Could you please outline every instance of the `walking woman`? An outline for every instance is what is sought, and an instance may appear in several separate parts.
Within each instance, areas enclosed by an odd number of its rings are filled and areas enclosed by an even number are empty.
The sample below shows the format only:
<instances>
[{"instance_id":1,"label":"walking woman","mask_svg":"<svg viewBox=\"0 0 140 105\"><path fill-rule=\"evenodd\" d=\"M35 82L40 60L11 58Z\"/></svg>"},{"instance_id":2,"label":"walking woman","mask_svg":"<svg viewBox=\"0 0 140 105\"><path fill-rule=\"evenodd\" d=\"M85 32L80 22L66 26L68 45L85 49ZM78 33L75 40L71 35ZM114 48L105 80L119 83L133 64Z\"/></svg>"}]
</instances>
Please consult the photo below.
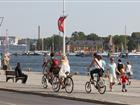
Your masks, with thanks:
<instances>
[{"instance_id":1,"label":"walking woman","mask_svg":"<svg viewBox=\"0 0 140 105\"><path fill-rule=\"evenodd\" d=\"M110 86L109 84L110 91L112 91L112 88L116 81L116 77L117 67L116 63L114 62L114 58L112 57L111 56L110 61L107 67L107 72L109 79Z\"/></svg>"}]
</instances>

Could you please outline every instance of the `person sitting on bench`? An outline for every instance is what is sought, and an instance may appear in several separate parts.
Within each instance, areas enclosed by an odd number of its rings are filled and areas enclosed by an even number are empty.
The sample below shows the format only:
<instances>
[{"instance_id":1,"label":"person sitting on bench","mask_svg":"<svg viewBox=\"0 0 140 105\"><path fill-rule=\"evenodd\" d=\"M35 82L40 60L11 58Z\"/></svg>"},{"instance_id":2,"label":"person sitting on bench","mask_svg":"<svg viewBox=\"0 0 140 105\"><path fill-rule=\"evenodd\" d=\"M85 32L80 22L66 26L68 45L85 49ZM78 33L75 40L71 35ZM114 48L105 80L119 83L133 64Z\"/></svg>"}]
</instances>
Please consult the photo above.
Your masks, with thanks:
<instances>
[{"instance_id":1,"label":"person sitting on bench","mask_svg":"<svg viewBox=\"0 0 140 105\"><path fill-rule=\"evenodd\" d=\"M16 77L22 77L23 79L22 78L22 83L24 83L25 84L27 80L28 76L26 74L22 73L21 69L20 64L21 63L17 62L17 65L15 69L15 73Z\"/></svg>"}]
</instances>

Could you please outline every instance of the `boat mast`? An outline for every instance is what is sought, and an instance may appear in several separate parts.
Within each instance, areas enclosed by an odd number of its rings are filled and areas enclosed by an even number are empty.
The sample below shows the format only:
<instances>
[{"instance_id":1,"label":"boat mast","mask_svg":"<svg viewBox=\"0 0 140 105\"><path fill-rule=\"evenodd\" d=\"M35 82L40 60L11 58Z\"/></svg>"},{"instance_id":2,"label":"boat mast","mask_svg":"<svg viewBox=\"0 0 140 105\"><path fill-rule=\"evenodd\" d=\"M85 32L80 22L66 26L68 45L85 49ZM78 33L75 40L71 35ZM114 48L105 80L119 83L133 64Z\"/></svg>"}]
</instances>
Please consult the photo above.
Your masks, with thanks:
<instances>
[{"instance_id":1,"label":"boat mast","mask_svg":"<svg viewBox=\"0 0 140 105\"><path fill-rule=\"evenodd\" d=\"M4 17L0 17L1 20L0 24L0 28L2 25ZM2 57L2 53L1 51L1 55Z\"/></svg>"},{"instance_id":2,"label":"boat mast","mask_svg":"<svg viewBox=\"0 0 140 105\"><path fill-rule=\"evenodd\" d=\"M8 37L8 29L6 29L6 33L5 40L5 52L6 54L8 52L9 44L8 40L9 42Z\"/></svg>"},{"instance_id":3,"label":"boat mast","mask_svg":"<svg viewBox=\"0 0 140 105\"><path fill-rule=\"evenodd\" d=\"M127 49L126 42L126 24L125 26L125 53Z\"/></svg>"},{"instance_id":4,"label":"boat mast","mask_svg":"<svg viewBox=\"0 0 140 105\"><path fill-rule=\"evenodd\" d=\"M0 24L0 28L3 22L4 17L0 17L1 21Z\"/></svg>"}]
</instances>

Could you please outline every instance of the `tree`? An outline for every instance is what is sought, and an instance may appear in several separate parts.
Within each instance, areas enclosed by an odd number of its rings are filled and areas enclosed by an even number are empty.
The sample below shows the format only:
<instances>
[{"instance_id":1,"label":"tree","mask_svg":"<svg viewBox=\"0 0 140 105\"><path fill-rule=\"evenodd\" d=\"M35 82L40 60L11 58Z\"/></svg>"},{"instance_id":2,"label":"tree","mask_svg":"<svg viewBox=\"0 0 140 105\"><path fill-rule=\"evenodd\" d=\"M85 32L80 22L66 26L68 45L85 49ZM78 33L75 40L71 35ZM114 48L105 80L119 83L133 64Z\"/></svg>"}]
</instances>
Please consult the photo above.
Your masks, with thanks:
<instances>
[{"instance_id":1,"label":"tree","mask_svg":"<svg viewBox=\"0 0 140 105\"><path fill-rule=\"evenodd\" d=\"M75 41L76 40L85 40L86 38L85 34L83 32L79 32L75 31L76 32L73 32L71 36L72 38L71 39Z\"/></svg>"},{"instance_id":2,"label":"tree","mask_svg":"<svg viewBox=\"0 0 140 105\"><path fill-rule=\"evenodd\" d=\"M45 50L49 50L58 51L62 49L63 43L63 38L59 35L54 35L50 37L44 39L44 48Z\"/></svg>"},{"instance_id":3,"label":"tree","mask_svg":"<svg viewBox=\"0 0 140 105\"><path fill-rule=\"evenodd\" d=\"M96 33L92 33L88 35L87 36L87 40L94 40L92 41L98 40L101 38L97 36L99 35L94 34Z\"/></svg>"},{"instance_id":4,"label":"tree","mask_svg":"<svg viewBox=\"0 0 140 105\"><path fill-rule=\"evenodd\" d=\"M132 36L133 40L134 39L140 38L140 32L133 32L131 36Z\"/></svg>"},{"instance_id":5,"label":"tree","mask_svg":"<svg viewBox=\"0 0 140 105\"><path fill-rule=\"evenodd\" d=\"M54 43L54 51L58 51L62 50L63 42L63 37L62 37L59 35L53 35L53 38L52 36Z\"/></svg>"},{"instance_id":6,"label":"tree","mask_svg":"<svg viewBox=\"0 0 140 105\"><path fill-rule=\"evenodd\" d=\"M128 37L128 41L129 39L127 46L128 44L128 51L132 52L130 51L135 50L137 45L136 44L133 38L132 37Z\"/></svg>"},{"instance_id":7,"label":"tree","mask_svg":"<svg viewBox=\"0 0 140 105\"><path fill-rule=\"evenodd\" d=\"M125 47L125 42L126 38L125 40L126 36L124 35L115 35L113 38L113 42L115 46L115 50L119 50L118 49L122 51L123 50L127 48L122 49L122 46Z\"/></svg>"}]
</instances>

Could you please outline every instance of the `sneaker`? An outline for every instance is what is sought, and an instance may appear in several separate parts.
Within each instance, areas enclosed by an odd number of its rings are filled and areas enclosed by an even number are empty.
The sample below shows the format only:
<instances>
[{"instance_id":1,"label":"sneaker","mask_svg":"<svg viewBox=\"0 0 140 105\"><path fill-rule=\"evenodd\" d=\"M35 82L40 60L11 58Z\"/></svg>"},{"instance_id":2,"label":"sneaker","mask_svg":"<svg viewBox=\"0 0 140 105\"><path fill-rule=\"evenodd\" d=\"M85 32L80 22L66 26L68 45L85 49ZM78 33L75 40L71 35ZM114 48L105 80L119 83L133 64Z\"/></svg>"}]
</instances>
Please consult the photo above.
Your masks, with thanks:
<instances>
[{"instance_id":1,"label":"sneaker","mask_svg":"<svg viewBox=\"0 0 140 105\"><path fill-rule=\"evenodd\" d=\"M124 92L123 88L122 91L123 92Z\"/></svg>"},{"instance_id":2,"label":"sneaker","mask_svg":"<svg viewBox=\"0 0 140 105\"><path fill-rule=\"evenodd\" d=\"M121 85L120 81L118 84L119 85Z\"/></svg>"},{"instance_id":3,"label":"sneaker","mask_svg":"<svg viewBox=\"0 0 140 105\"><path fill-rule=\"evenodd\" d=\"M127 92L127 89L125 89L125 92Z\"/></svg>"}]
</instances>

